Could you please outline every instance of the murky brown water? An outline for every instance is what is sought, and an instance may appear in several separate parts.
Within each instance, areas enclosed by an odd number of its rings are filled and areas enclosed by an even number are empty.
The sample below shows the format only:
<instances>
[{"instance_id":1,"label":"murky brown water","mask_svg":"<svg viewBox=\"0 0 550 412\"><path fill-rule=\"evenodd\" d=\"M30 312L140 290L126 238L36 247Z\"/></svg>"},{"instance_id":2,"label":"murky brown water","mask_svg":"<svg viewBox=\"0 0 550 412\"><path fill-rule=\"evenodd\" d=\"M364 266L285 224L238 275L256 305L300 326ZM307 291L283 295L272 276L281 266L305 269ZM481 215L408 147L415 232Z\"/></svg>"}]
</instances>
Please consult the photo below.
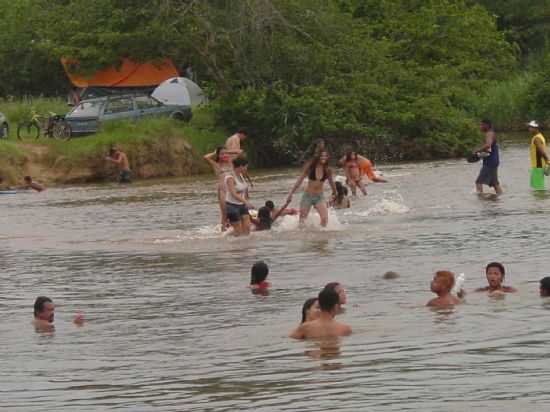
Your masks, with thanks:
<instances>
[{"instance_id":1,"label":"murky brown water","mask_svg":"<svg viewBox=\"0 0 550 412\"><path fill-rule=\"evenodd\" d=\"M548 240L550 197L532 194L527 187L528 152L524 146L510 146L504 151L501 177L506 194L499 200L481 199L473 194L473 182L480 167L460 160L381 167L391 183L369 186L370 197L355 201L351 211L338 211L329 231L297 231L293 219L283 221L273 233L256 233L248 239L222 239L212 228L217 219L213 178L118 186L53 189L43 193L0 196L0 303L3 314L0 324L0 409L4 411L87 411L110 410L141 411L277 411L347 411L460 410L493 411L544 410L549 401L550 365L548 355L550 303L538 298L538 279L550 274ZM316 294L324 284L335 279L344 283L348 292L349 306L340 319L354 326L353 336L326 343L292 341L285 336L297 324L302 301ZM509 283L517 287L521 293L497 300L470 294L467 303L453 310L433 311L425 308L433 271L444 268L467 273L466 289L484 286L483 266L494 259L507 266ZM295 170L260 175L252 199L282 201L295 178ZM48 294L57 304L55 333L36 333L30 324L35 296ZM270 264L273 289L269 296L253 296L247 288L251 263L262 258ZM81 309L89 320L82 329L73 325L70 318ZM399 271L401 278L390 281L381 278L387 270Z\"/></svg>"}]
</instances>

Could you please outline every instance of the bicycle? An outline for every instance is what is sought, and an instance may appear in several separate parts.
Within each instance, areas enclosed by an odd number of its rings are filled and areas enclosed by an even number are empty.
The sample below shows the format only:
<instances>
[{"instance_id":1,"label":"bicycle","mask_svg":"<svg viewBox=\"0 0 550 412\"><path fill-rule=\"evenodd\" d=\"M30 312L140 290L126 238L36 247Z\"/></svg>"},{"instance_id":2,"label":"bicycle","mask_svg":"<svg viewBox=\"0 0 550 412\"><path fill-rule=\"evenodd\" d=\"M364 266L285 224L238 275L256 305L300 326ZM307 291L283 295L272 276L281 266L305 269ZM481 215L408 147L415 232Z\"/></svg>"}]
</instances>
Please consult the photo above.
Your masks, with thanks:
<instances>
[{"instance_id":1,"label":"bicycle","mask_svg":"<svg viewBox=\"0 0 550 412\"><path fill-rule=\"evenodd\" d=\"M52 112L49 112L49 116L46 118L32 109L30 121L18 124L17 131L17 136L19 140L32 138L37 139L42 135L49 138L68 140L71 138L71 129L69 123L65 120L64 116L58 115Z\"/></svg>"}]
</instances>

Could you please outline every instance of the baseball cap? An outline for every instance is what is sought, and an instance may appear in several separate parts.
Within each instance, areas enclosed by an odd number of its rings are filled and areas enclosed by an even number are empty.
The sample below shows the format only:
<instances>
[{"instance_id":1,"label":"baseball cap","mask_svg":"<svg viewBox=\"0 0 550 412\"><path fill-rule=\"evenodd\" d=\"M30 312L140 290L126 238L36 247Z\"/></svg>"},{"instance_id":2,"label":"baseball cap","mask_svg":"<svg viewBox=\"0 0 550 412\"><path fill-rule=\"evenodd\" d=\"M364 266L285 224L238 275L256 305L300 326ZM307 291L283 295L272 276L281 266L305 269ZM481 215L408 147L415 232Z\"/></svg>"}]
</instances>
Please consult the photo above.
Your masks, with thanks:
<instances>
[{"instance_id":1,"label":"baseball cap","mask_svg":"<svg viewBox=\"0 0 550 412\"><path fill-rule=\"evenodd\" d=\"M530 127L536 128L540 128L540 126L538 122L534 120L530 121L527 125Z\"/></svg>"}]
</instances>

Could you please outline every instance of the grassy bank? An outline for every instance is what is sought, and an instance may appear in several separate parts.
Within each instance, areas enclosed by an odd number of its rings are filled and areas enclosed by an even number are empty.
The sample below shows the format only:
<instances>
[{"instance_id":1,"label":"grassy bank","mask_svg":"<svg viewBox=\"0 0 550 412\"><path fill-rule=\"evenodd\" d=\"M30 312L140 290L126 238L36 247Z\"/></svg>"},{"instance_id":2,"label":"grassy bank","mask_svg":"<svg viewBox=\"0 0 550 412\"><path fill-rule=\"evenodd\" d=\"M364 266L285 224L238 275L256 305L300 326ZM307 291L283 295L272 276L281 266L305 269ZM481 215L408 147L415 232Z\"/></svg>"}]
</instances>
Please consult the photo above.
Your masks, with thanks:
<instances>
[{"instance_id":1,"label":"grassy bank","mask_svg":"<svg viewBox=\"0 0 550 412\"><path fill-rule=\"evenodd\" d=\"M84 137L76 137L68 141L47 139L16 141L15 134L16 123L12 119L24 118L25 111L30 111L30 106L22 102L11 102L0 107L12 123L12 131L9 141L0 141L0 176L12 184L17 184L25 174L31 174L37 179L52 184L78 183L113 179L116 175L116 171L112 164L104 160L111 146L116 145L127 154L132 169L137 178L146 178L190 175L209 170L201 158L203 154L224 142L227 133L215 127L212 115L208 108L196 109L190 123L183 123L167 118L146 119L135 122L125 121L105 123L100 133ZM61 107L58 100L55 105L47 106L49 99L38 99L32 107ZM55 110L47 108L42 113Z\"/></svg>"}]
</instances>

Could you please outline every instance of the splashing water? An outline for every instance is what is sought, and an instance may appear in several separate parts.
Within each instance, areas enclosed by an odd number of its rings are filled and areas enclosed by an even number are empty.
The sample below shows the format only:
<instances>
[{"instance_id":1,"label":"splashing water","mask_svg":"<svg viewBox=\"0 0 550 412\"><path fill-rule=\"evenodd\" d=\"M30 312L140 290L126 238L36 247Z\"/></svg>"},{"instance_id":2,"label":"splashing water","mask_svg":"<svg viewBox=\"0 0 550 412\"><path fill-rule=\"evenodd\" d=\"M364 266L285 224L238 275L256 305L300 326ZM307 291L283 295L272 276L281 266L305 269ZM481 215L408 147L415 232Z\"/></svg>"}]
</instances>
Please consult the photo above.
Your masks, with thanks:
<instances>
[{"instance_id":1,"label":"splashing water","mask_svg":"<svg viewBox=\"0 0 550 412\"><path fill-rule=\"evenodd\" d=\"M320 215L312 210L305 222L304 228L309 230L326 231L341 231L345 229L345 227L339 220L335 211L329 208L328 224L324 229L320 223ZM278 220L281 222L272 229L278 232L285 232L300 230L299 221L299 215L287 215Z\"/></svg>"},{"instance_id":2,"label":"splashing water","mask_svg":"<svg viewBox=\"0 0 550 412\"><path fill-rule=\"evenodd\" d=\"M387 191L382 194L382 198L376 200L376 203L365 211L359 212L350 212L346 213L352 214L363 217L370 216L374 216L398 214L405 214L409 212L410 208L405 205L403 197L399 193L395 191Z\"/></svg>"}]
</instances>

